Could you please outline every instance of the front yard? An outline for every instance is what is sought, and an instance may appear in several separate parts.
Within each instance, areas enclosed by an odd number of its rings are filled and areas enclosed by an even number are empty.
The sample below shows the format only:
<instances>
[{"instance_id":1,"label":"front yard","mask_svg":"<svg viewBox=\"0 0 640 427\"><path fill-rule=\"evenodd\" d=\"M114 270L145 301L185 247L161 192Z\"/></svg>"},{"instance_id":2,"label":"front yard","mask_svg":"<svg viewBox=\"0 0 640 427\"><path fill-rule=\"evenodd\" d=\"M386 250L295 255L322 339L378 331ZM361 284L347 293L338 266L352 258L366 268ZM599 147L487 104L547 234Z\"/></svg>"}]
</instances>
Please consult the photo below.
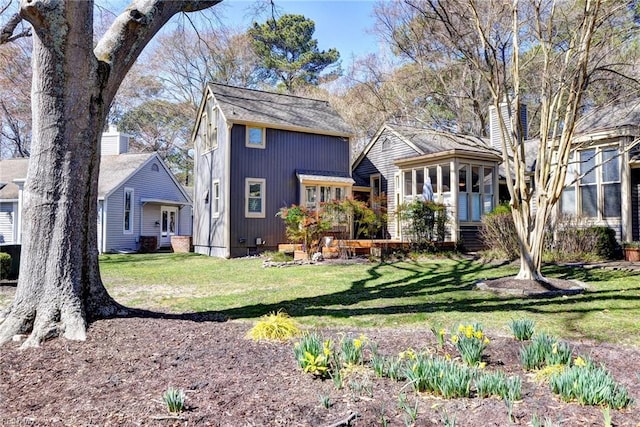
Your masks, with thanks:
<instances>
[{"instance_id":1,"label":"front yard","mask_svg":"<svg viewBox=\"0 0 640 427\"><path fill-rule=\"evenodd\" d=\"M175 313L198 312L219 314L228 318L254 320L267 313L283 310L303 324L311 326L348 326L453 325L463 321L480 321L487 329L506 334L507 321L524 317L534 320L540 329L566 339L588 339L640 346L636 317L640 312L640 277L637 273L575 267L549 267L544 270L548 276L581 280L590 287L584 294L569 297L539 298L504 297L472 290L477 280L513 275L518 271L512 266L496 266L465 259L433 259L386 264L310 265L281 268L263 268L262 260L258 258L223 260L188 254L152 254L148 255L105 255L101 263L103 280L112 295L124 305Z\"/></svg>"}]
</instances>

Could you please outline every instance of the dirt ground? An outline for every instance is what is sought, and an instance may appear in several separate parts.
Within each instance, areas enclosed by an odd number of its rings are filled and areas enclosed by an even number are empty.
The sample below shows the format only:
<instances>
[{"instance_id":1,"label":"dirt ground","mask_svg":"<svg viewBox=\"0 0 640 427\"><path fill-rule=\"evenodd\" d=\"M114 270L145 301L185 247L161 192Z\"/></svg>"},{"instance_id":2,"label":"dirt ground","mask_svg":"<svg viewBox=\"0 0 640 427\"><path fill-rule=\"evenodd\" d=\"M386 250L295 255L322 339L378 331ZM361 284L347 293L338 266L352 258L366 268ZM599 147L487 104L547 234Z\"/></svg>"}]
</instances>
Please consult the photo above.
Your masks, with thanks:
<instances>
[{"instance_id":1,"label":"dirt ground","mask_svg":"<svg viewBox=\"0 0 640 427\"><path fill-rule=\"evenodd\" d=\"M510 425L506 403L496 398L444 399L426 394L416 396L404 382L377 378L371 373L360 373L357 383L370 385L366 391L347 386L338 391L331 380L322 381L302 372L294 360L292 344L257 343L243 338L253 323L193 315L152 315L99 321L91 325L87 341L83 343L54 339L37 349L19 350L17 342L0 347L0 426L337 426L355 412L350 426L405 426L405 411L398 408L398 396L405 392L410 403L419 405L416 426L443 426L446 418L455 419L457 426L505 426ZM529 426L534 413L541 419L547 418L559 426L604 426L602 409L563 402L551 393L548 386L537 382L519 366L519 349L521 344L509 337L491 336L492 340L487 349L487 370L500 369L511 375L521 375L523 382L523 397L513 408L514 424ZM628 389L636 404L627 410L611 411L614 426L640 426L640 349L574 341L575 351L606 365L618 382ZM337 336L344 333L356 336L362 333L378 345L380 354L395 355L407 349L435 348L435 337L426 328L323 330L323 334ZM171 417L162 403L162 394L170 386L186 390L188 411ZM320 402L324 396L332 403L328 409ZM457 354L452 347L448 353Z\"/></svg>"}]
</instances>

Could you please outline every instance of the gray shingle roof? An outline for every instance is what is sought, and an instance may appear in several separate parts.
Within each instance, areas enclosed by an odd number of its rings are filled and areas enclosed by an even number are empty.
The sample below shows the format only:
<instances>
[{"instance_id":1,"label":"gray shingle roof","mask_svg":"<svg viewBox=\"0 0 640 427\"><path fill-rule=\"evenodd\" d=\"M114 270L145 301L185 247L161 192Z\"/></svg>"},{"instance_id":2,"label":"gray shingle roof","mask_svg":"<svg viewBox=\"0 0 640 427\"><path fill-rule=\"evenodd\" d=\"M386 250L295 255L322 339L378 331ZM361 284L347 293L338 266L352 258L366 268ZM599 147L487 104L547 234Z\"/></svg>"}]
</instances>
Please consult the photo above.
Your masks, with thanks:
<instances>
[{"instance_id":1,"label":"gray shingle roof","mask_svg":"<svg viewBox=\"0 0 640 427\"><path fill-rule=\"evenodd\" d=\"M580 119L576 125L575 133L578 135L592 133L607 130L615 129L627 126L640 126L640 98L636 100L598 108L593 111L586 114Z\"/></svg>"},{"instance_id":2,"label":"gray shingle roof","mask_svg":"<svg viewBox=\"0 0 640 427\"><path fill-rule=\"evenodd\" d=\"M142 153L140 154L125 154L106 156L102 156L98 186L98 197L102 198L125 180L137 169L155 155L155 153ZM28 159L12 159L0 161L0 183L7 183L4 187L0 189L0 200L5 199L18 199L18 187L12 181L15 179L22 179L26 178L28 165Z\"/></svg>"},{"instance_id":3,"label":"gray shingle roof","mask_svg":"<svg viewBox=\"0 0 640 427\"><path fill-rule=\"evenodd\" d=\"M415 145L426 154L432 154L454 150L476 151L482 153L488 153L494 151L485 140L472 136L438 131L431 129L419 128L403 125L387 125L389 128L394 130Z\"/></svg>"},{"instance_id":4,"label":"gray shingle roof","mask_svg":"<svg viewBox=\"0 0 640 427\"><path fill-rule=\"evenodd\" d=\"M218 102L221 110L228 121L260 124L276 128L297 128L314 133L324 133L345 136L349 136L354 133L331 105L325 101L289 95L236 87L213 83L209 83L208 87Z\"/></svg>"},{"instance_id":5,"label":"gray shingle roof","mask_svg":"<svg viewBox=\"0 0 640 427\"><path fill-rule=\"evenodd\" d=\"M19 189L17 185L13 183L13 179L24 179L26 176L28 165L28 159L22 158L17 159L1 160L0 162L0 188L0 200L14 200L18 198Z\"/></svg>"}]
</instances>

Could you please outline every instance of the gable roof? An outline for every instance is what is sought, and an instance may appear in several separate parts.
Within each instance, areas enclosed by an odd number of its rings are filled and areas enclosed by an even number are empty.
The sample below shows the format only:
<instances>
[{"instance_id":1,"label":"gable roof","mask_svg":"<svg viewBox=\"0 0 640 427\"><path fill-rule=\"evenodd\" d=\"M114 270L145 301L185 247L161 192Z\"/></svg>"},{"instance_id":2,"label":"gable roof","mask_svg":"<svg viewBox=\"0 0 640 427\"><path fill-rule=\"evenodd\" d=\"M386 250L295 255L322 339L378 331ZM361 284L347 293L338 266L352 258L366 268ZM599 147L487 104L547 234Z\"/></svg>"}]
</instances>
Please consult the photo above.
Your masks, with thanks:
<instances>
[{"instance_id":1,"label":"gable roof","mask_svg":"<svg viewBox=\"0 0 640 427\"><path fill-rule=\"evenodd\" d=\"M0 200L18 200L19 188L13 181L15 179L23 179L26 177L28 165L28 158L17 158L0 161Z\"/></svg>"},{"instance_id":2,"label":"gable roof","mask_svg":"<svg viewBox=\"0 0 640 427\"><path fill-rule=\"evenodd\" d=\"M326 101L290 95L236 87L215 83L208 83L207 90L213 95L219 106L221 112L228 122L261 125L266 127L279 128L304 132L349 137L353 135L353 131L331 105Z\"/></svg>"},{"instance_id":3,"label":"gable roof","mask_svg":"<svg viewBox=\"0 0 640 427\"><path fill-rule=\"evenodd\" d=\"M139 153L133 154L127 153L125 154L101 156L101 161L99 178L98 183L98 198L102 199L125 181L142 166L153 158L159 158L156 153ZM27 174L28 164L29 159L12 159L0 161L0 183L7 184L0 189L0 200L14 200L18 198L18 186L12 182L15 179L25 179ZM170 177L173 177L169 170ZM181 186L177 184L184 191Z\"/></svg>"},{"instance_id":4,"label":"gable roof","mask_svg":"<svg viewBox=\"0 0 640 427\"><path fill-rule=\"evenodd\" d=\"M416 155L411 157L425 156L456 151L483 154L491 154L500 155L496 150L489 146L486 140L473 136L440 131L432 129L415 127L404 125L397 125L383 124L376 134L355 161L352 166L352 170L356 168L360 162L364 159L370 150L385 132L389 132L416 151Z\"/></svg>"}]
</instances>

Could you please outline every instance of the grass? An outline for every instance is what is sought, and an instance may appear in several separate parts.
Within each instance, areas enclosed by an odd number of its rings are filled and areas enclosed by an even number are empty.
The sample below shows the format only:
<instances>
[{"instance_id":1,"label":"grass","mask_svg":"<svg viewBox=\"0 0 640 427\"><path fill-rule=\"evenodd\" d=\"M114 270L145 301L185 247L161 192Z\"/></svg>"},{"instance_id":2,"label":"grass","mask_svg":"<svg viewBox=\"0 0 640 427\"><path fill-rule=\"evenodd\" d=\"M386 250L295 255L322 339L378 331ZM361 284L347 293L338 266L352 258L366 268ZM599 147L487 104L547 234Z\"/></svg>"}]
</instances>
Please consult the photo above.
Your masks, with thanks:
<instances>
[{"instance_id":1,"label":"grass","mask_svg":"<svg viewBox=\"0 0 640 427\"><path fill-rule=\"evenodd\" d=\"M513 275L518 271L512 266L497 267L468 260L440 259L383 264L349 265L309 265L286 268L263 268L261 259L243 259L223 260L191 254L149 254L144 255L108 255L101 257L101 270L104 283L115 298L125 305L176 313L207 312L222 314L230 318L255 320L266 314L283 310L303 325L324 326L362 326L441 325L450 327L461 322L481 322L486 329L509 335L508 323L515 318L528 318L535 322L537 330L567 339L585 338L624 344L640 345L640 337L636 332L636 315L640 310L640 287L637 274L604 270L550 266L543 271L550 277L577 279L587 283L592 289L582 295L550 298L522 298L514 296L500 296L471 290L477 280Z\"/></svg>"}]
</instances>

